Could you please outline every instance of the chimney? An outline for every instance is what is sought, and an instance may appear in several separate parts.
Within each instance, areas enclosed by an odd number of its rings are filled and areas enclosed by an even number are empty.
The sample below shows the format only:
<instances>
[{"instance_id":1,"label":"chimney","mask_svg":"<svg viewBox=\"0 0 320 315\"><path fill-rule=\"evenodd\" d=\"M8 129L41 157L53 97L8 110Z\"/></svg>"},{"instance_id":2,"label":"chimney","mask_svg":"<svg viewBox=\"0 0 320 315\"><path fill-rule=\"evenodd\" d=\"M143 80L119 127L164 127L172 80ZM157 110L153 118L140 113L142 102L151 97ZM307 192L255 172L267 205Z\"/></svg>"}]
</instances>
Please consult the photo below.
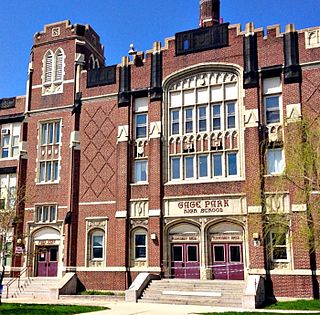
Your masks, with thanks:
<instances>
[{"instance_id":1,"label":"chimney","mask_svg":"<svg viewBox=\"0 0 320 315\"><path fill-rule=\"evenodd\" d=\"M199 26L202 27L209 27L220 23L220 0L200 0L200 22Z\"/></svg>"}]
</instances>

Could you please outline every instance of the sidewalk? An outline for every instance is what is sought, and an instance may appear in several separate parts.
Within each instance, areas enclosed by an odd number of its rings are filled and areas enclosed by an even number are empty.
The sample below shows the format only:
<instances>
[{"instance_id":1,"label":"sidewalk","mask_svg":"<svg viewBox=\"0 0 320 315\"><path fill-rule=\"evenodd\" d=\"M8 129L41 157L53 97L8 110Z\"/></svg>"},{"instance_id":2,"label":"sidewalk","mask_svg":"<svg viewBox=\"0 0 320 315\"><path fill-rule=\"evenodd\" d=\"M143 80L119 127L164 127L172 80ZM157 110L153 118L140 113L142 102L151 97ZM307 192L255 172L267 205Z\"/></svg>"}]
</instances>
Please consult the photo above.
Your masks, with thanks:
<instances>
[{"instance_id":1,"label":"sidewalk","mask_svg":"<svg viewBox=\"0 0 320 315\"><path fill-rule=\"evenodd\" d=\"M295 313L315 313L320 314L320 311L310 311L276 310L265 310L261 309L257 310L248 310L236 308L218 307L208 306L186 305L159 304L149 303L132 303L121 301L116 302L110 301L103 302L99 301L82 301L78 299L73 299L71 298L63 300L50 300L28 299L19 298L21 299L15 299L3 300L4 303L52 304L62 304L100 306L107 307L110 309L97 312L87 313L89 315L155 315L189 315L214 312L226 312L235 311L242 312L246 311L253 312L269 312L282 314Z\"/></svg>"}]
</instances>

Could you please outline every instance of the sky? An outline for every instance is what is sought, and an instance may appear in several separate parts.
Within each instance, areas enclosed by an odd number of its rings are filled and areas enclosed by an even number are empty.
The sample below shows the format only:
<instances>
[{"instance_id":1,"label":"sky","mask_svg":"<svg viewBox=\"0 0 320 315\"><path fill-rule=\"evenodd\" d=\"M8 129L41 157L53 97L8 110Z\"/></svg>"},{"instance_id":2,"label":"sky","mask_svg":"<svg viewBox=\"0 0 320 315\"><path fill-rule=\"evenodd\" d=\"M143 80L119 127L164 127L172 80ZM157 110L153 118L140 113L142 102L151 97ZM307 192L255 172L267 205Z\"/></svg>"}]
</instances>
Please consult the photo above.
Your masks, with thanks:
<instances>
[{"instance_id":1,"label":"sky","mask_svg":"<svg viewBox=\"0 0 320 315\"><path fill-rule=\"evenodd\" d=\"M0 0L0 67L1 71L0 80L0 98L11 97L25 94L28 62L34 34L43 30L43 25L58 21L70 20L72 24L90 24L99 35L105 48L106 65L119 64L123 55L127 55L130 43L134 43L135 47L138 51L145 51L151 49L154 41L160 41L164 44L164 39L173 36L177 32L199 27L199 0L138 0L46 0ZM243 30L247 22L254 22L255 27L265 27L269 25L280 24L283 32L287 23L294 23L297 29L320 26L320 9L319 0L252 0L221 0L221 15L225 21L233 24L240 23Z\"/></svg>"}]
</instances>

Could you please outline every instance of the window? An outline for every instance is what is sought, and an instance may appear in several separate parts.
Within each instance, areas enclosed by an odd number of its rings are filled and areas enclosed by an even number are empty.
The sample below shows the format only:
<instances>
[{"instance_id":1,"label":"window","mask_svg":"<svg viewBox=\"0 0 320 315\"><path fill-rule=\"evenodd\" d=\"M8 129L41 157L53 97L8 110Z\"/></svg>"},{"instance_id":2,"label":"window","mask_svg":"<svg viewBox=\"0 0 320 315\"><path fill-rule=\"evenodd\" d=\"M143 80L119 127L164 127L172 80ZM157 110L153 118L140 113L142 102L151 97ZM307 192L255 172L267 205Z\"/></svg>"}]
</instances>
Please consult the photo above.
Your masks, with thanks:
<instances>
[{"instance_id":1,"label":"window","mask_svg":"<svg viewBox=\"0 0 320 315\"><path fill-rule=\"evenodd\" d=\"M20 128L21 124L19 123L15 123L13 124L5 124L1 126L1 158L9 158L18 157L19 155L20 132Z\"/></svg>"},{"instance_id":2,"label":"window","mask_svg":"<svg viewBox=\"0 0 320 315\"><path fill-rule=\"evenodd\" d=\"M44 71L43 76L43 94L62 93L62 88L64 73L64 60L65 56L63 51L60 47L55 53L49 50L45 55L43 61L43 67Z\"/></svg>"},{"instance_id":3,"label":"window","mask_svg":"<svg viewBox=\"0 0 320 315\"><path fill-rule=\"evenodd\" d=\"M181 175L180 174L181 170L180 172L180 159L179 157L177 158L172 158L171 161L171 177L173 180L180 179Z\"/></svg>"},{"instance_id":4,"label":"window","mask_svg":"<svg viewBox=\"0 0 320 315\"><path fill-rule=\"evenodd\" d=\"M147 138L148 134L147 135L148 129L148 114L147 116L148 108L148 103L149 101L147 97L143 97L145 98L136 98L134 101L134 108L135 134L135 138L138 139L143 138Z\"/></svg>"},{"instance_id":5,"label":"window","mask_svg":"<svg viewBox=\"0 0 320 315\"><path fill-rule=\"evenodd\" d=\"M199 177L208 177L208 155L200 155L199 158L199 164L198 168L199 172Z\"/></svg>"},{"instance_id":6,"label":"window","mask_svg":"<svg viewBox=\"0 0 320 315\"><path fill-rule=\"evenodd\" d=\"M280 123L281 121L282 98L281 97L282 89L282 85L280 77L275 77L271 78L267 78L263 80L263 97L265 113L265 120L266 124Z\"/></svg>"},{"instance_id":7,"label":"window","mask_svg":"<svg viewBox=\"0 0 320 315\"><path fill-rule=\"evenodd\" d=\"M147 114L136 114L135 118L136 134L135 132L136 138L146 138L147 136Z\"/></svg>"},{"instance_id":8,"label":"window","mask_svg":"<svg viewBox=\"0 0 320 315\"><path fill-rule=\"evenodd\" d=\"M283 173L284 169L284 158L283 149L281 148L277 148L273 149L268 149L267 152L266 158L267 170L267 174L279 174Z\"/></svg>"},{"instance_id":9,"label":"window","mask_svg":"<svg viewBox=\"0 0 320 315\"><path fill-rule=\"evenodd\" d=\"M279 231L273 231L270 233L271 251L271 260L275 262L280 261L287 261L288 259L288 237L287 232L280 231L283 229L281 228L280 227Z\"/></svg>"},{"instance_id":10,"label":"window","mask_svg":"<svg viewBox=\"0 0 320 315\"><path fill-rule=\"evenodd\" d=\"M99 233L100 234L96 233L92 234L92 259L103 259L103 235Z\"/></svg>"},{"instance_id":11,"label":"window","mask_svg":"<svg viewBox=\"0 0 320 315\"><path fill-rule=\"evenodd\" d=\"M173 110L171 113L171 134L174 135L179 134L180 132L180 125L179 121L180 111L178 110Z\"/></svg>"},{"instance_id":12,"label":"window","mask_svg":"<svg viewBox=\"0 0 320 315\"><path fill-rule=\"evenodd\" d=\"M211 180L222 180L229 177L241 176L241 160L240 147L241 139L239 119L239 87L237 76L230 72L221 75L221 71L211 73L200 73L189 77L181 78L170 86L168 93L168 143L168 167L169 181L200 180L204 181Z\"/></svg>"},{"instance_id":13,"label":"window","mask_svg":"<svg viewBox=\"0 0 320 315\"><path fill-rule=\"evenodd\" d=\"M57 218L57 206L55 205L43 205L39 206L36 206L36 216L35 221L38 223L43 223L56 222Z\"/></svg>"},{"instance_id":14,"label":"window","mask_svg":"<svg viewBox=\"0 0 320 315\"><path fill-rule=\"evenodd\" d=\"M212 130L220 130L221 128L221 105L219 104L217 105L213 105L212 108Z\"/></svg>"},{"instance_id":15,"label":"window","mask_svg":"<svg viewBox=\"0 0 320 315\"><path fill-rule=\"evenodd\" d=\"M61 135L61 120L45 122L40 123L40 144L38 153L39 157L38 183L51 183L59 181L59 169L60 163L59 161L60 157Z\"/></svg>"},{"instance_id":16,"label":"window","mask_svg":"<svg viewBox=\"0 0 320 315\"><path fill-rule=\"evenodd\" d=\"M135 259L141 260L145 260L147 256L147 236L146 231L140 230L139 230L134 233L134 255Z\"/></svg>"},{"instance_id":17,"label":"window","mask_svg":"<svg viewBox=\"0 0 320 315\"><path fill-rule=\"evenodd\" d=\"M207 130L207 108L205 107L198 107L198 128L199 132L202 132Z\"/></svg>"},{"instance_id":18,"label":"window","mask_svg":"<svg viewBox=\"0 0 320 315\"><path fill-rule=\"evenodd\" d=\"M13 209L15 208L16 200L16 174L1 174L0 177L0 205L0 209Z\"/></svg>"},{"instance_id":19,"label":"window","mask_svg":"<svg viewBox=\"0 0 320 315\"><path fill-rule=\"evenodd\" d=\"M148 167L148 163L147 160L135 160L134 165L135 165L134 172L134 182L136 183L143 182L147 182Z\"/></svg>"}]
</instances>

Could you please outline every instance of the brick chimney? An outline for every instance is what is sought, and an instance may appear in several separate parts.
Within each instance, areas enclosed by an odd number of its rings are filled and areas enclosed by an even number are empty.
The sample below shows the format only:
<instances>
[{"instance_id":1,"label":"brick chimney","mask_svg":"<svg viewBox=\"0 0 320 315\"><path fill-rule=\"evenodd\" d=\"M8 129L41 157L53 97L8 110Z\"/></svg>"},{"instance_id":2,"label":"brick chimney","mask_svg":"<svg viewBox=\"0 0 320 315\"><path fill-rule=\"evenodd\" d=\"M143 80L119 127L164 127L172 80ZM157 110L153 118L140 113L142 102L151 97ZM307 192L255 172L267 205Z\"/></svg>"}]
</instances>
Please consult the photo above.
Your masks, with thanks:
<instances>
[{"instance_id":1,"label":"brick chimney","mask_svg":"<svg viewBox=\"0 0 320 315\"><path fill-rule=\"evenodd\" d=\"M220 0L200 0L200 22L199 26L202 27L209 27L220 23Z\"/></svg>"}]
</instances>

